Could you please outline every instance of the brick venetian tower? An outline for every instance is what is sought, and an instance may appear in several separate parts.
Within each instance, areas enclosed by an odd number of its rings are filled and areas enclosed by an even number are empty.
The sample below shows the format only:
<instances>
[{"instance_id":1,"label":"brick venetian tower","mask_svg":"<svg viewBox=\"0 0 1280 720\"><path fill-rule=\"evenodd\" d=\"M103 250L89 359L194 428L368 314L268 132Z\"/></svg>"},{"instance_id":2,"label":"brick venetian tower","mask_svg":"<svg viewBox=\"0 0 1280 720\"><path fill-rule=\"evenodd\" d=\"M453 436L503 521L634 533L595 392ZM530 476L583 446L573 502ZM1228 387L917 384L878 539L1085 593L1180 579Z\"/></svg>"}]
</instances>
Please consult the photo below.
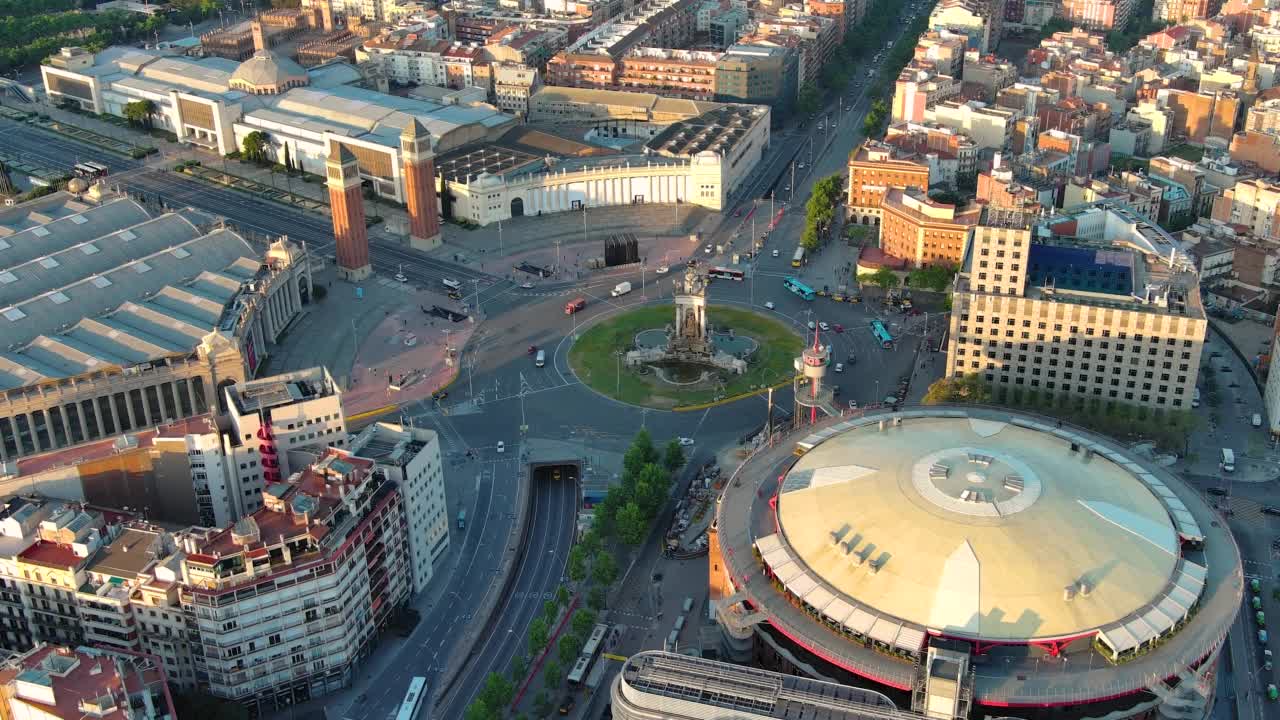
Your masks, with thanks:
<instances>
[{"instance_id":1,"label":"brick venetian tower","mask_svg":"<svg viewBox=\"0 0 1280 720\"><path fill-rule=\"evenodd\" d=\"M441 242L438 202L433 158L434 154L431 149L430 135L415 117L403 130L400 140L403 159L403 172L406 201L410 222L410 244L413 249L428 250L438 247Z\"/></svg>"},{"instance_id":2,"label":"brick venetian tower","mask_svg":"<svg viewBox=\"0 0 1280 720\"><path fill-rule=\"evenodd\" d=\"M371 276L368 239L363 205L362 186L356 159L349 149L337 143L326 161L327 179L336 248L336 254L339 276L351 282L357 282Z\"/></svg>"}]
</instances>

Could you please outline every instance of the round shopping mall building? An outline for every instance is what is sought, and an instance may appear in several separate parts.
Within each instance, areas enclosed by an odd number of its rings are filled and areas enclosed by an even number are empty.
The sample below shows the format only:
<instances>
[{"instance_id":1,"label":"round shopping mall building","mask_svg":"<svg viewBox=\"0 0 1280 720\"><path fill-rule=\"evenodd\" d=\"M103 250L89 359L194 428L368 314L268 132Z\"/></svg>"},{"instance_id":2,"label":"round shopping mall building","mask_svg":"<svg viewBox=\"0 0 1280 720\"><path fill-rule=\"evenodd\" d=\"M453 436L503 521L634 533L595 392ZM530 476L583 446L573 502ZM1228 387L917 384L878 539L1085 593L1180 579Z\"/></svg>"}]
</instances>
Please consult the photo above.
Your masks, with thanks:
<instances>
[{"instance_id":1,"label":"round shopping mall building","mask_svg":"<svg viewBox=\"0 0 1280 720\"><path fill-rule=\"evenodd\" d=\"M1230 532L1198 494L1160 467L1103 437L1047 419L989 409L936 407L834 419L757 451L736 473L720 500L711 543L711 583L728 658L882 690L901 705L935 717L1159 717L1200 719L1211 704L1218 651L1242 602L1241 560Z\"/></svg>"}]
</instances>

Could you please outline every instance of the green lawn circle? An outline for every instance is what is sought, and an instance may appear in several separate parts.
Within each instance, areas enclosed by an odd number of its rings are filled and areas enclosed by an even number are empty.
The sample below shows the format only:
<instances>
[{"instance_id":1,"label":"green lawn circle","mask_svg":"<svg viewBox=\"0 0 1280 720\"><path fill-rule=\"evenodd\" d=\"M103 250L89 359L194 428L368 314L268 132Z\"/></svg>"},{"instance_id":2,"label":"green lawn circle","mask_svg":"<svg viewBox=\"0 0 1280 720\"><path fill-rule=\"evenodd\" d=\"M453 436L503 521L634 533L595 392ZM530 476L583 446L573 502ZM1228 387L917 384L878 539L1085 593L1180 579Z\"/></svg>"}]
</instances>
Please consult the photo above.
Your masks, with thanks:
<instances>
[{"instance_id":1,"label":"green lawn circle","mask_svg":"<svg viewBox=\"0 0 1280 720\"><path fill-rule=\"evenodd\" d=\"M622 364L620 372L617 351L631 348L636 334L642 330L663 328L674 322L674 307L670 304L658 304L625 311L599 322L580 334L568 353L569 365L579 380L598 393L629 404L662 409L712 402L720 397L733 397L788 380L792 377L794 359L801 354L803 340L796 332L779 320L753 311L719 305L709 305L707 310L708 323L717 328L726 326L757 341L759 348L748 360L748 371L743 375L729 377L723 388L689 389L663 385L642 378Z\"/></svg>"}]
</instances>

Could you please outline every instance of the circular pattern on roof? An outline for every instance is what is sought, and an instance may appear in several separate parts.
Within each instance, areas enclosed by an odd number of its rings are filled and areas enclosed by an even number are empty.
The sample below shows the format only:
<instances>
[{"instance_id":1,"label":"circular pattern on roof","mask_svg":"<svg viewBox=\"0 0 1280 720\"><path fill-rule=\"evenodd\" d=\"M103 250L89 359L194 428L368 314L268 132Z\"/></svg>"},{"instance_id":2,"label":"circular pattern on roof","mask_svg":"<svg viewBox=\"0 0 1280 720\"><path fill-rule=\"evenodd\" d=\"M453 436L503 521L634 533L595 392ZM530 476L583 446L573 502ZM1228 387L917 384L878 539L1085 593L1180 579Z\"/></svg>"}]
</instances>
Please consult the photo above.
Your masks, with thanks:
<instances>
[{"instance_id":1,"label":"circular pattern on roof","mask_svg":"<svg viewBox=\"0 0 1280 720\"><path fill-rule=\"evenodd\" d=\"M287 57L280 57L268 50L261 50L239 65L229 80L230 87L257 94L275 94L291 88L309 85L309 77L305 69Z\"/></svg>"},{"instance_id":2,"label":"circular pattern on roof","mask_svg":"<svg viewBox=\"0 0 1280 720\"><path fill-rule=\"evenodd\" d=\"M875 423L837 434L808 451L786 475L776 511L785 543L819 581L863 607L950 635L1009 641L1078 636L1128 617L1161 598L1173 580L1180 556L1179 538L1165 504L1132 470L1048 432L995 421L964 418L911 418L883 430Z\"/></svg>"}]
</instances>

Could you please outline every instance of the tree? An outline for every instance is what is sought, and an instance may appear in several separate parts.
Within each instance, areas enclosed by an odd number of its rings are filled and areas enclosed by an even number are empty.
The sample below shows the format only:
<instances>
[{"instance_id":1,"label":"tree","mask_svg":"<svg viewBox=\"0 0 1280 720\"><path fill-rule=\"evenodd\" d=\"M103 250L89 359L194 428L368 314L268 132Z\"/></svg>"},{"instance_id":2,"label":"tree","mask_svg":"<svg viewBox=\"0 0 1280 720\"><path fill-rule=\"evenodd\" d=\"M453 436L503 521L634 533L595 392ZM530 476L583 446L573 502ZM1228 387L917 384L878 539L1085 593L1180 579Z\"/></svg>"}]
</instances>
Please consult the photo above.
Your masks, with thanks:
<instances>
[{"instance_id":1,"label":"tree","mask_svg":"<svg viewBox=\"0 0 1280 720\"><path fill-rule=\"evenodd\" d=\"M655 518L668 497L670 484L670 475L662 466L655 464L648 464L642 469L635 485L635 490L633 498L641 507L647 518Z\"/></svg>"},{"instance_id":2,"label":"tree","mask_svg":"<svg viewBox=\"0 0 1280 720\"><path fill-rule=\"evenodd\" d=\"M558 607L563 607L568 606L571 596L568 588L562 585L556 590L556 599Z\"/></svg>"},{"instance_id":3,"label":"tree","mask_svg":"<svg viewBox=\"0 0 1280 720\"><path fill-rule=\"evenodd\" d=\"M594 559L592 566L592 576L594 581L601 587L609 587L616 581L618 573L618 567L616 561L608 551L602 549L597 554Z\"/></svg>"},{"instance_id":4,"label":"tree","mask_svg":"<svg viewBox=\"0 0 1280 720\"><path fill-rule=\"evenodd\" d=\"M944 191L934 191L929 193L929 198L934 201L940 203L954 205L961 205L962 199L956 192L943 190Z\"/></svg>"},{"instance_id":5,"label":"tree","mask_svg":"<svg viewBox=\"0 0 1280 720\"><path fill-rule=\"evenodd\" d=\"M991 398L991 388L980 375L975 373L958 377L942 378L931 384L921 403L928 405L947 403L958 403L977 404L989 402Z\"/></svg>"},{"instance_id":6,"label":"tree","mask_svg":"<svg viewBox=\"0 0 1280 720\"><path fill-rule=\"evenodd\" d=\"M548 627L554 626L559 616L559 605L554 598L544 601L542 618L545 620Z\"/></svg>"},{"instance_id":7,"label":"tree","mask_svg":"<svg viewBox=\"0 0 1280 720\"><path fill-rule=\"evenodd\" d=\"M879 287L883 290L887 291L898 286L900 279L893 271L886 268L880 268L873 273L862 277L868 282Z\"/></svg>"},{"instance_id":8,"label":"tree","mask_svg":"<svg viewBox=\"0 0 1280 720\"><path fill-rule=\"evenodd\" d=\"M1050 38L1054 33L1061 32L1070 32L1073 28L1073 22L1064 18L1056 17L1049 20L1045 25L1040 28L1040 35L1041 39Z\"/></svg>"},{"instance_id":9,"label":"tree","mask_svg":"<svg viewBox=\"0 0 1280 720\"><path fill-rule=\"evenodd\" d=\"M571 622L573 632L581 637L587 636L593 628L597 618L597 613L589 609L579 609L573 616Z\"/></svg>"},{"instance_id":10,"label":"tree","mask_svg":"<svg viewBox=\"0 0 1280 720\"><path fill-rule=\"evenodd\" d=\"M624 474L638 474L645 465L659 461L659 457L650 435L646 429L642 429L636 436L624 457Z\"/></svg>"},{"instance_id":11,"label":"tree","mask_svg":"<svg viewBox=\"0 0 1280 720\"><path fill-rule=\"evenodd\" d=\"M552 658L545 663L543 671L544 686L548 689L555 689L559 687L564 678L564 671L559 660Z\"/></svg>"},{"instance_id":12,"label":"tree","mask_svg":"<svg viewBox=\"0 0 1280 720\"><path fill-rule=\"evenodd\" d=\"M468 705L464 713L464 720L497 720L501 716L490 705L481 699L478 698Z\"/></svg>"},{"instance_id":13,"label":"tree","mask_svg":"<svg viewBox=\"0 0 1280 720\"><path fill-rule=\"evenodd\" d=\"M816 250L819 245L819 239L816 227L810 224L803 229L800 240L800 244L808 252Z\"/></svg>"},{"instance_id":14,"label":"tree","mask_svg":"<svg viewBox=\"0 0 1280 720\"><path fill-rule=\"evenodd\" d=\"M588 593L588 607L594 611L599 612L603 610L607 603L607 593L605 589L599 586L592 586Z\"/></svg>"},{"instance_id":15,"label":"tree","mask_svg":"<svg viewBox=\"0 0 1280 720\"><path fill-rule=\"evenodd\" d=\"M594 527L584 533L578 544L583 550L587 557L594 555L601 545L599 536Z\"/></svg>"},{"instance_id":16,"label":"tree","mask_svg":"<svg viewBox=\"0 0 1280 720\"><path fill-rule=\"evenodd\" d=\"M580 582L586 577L587 571L586 563L587 557L586 553L580 544L571 549L567 562L567 569L568 577L574 582Z\"/></svg>"},{"instance_id":17,"label":"tree","mask_svg":"<svg viewBox=\"0 0 1280 720\"><path fill-rule=\"evenodd\" d=\"M527 675L529 668L529 659L527 655L523 654L518 654L513 658L511 668L511 677L516 681L520 681Z\"/></svg>"},{"instance_id":18,"label":"tree","mask_svg":"<svg viewBox=\"0 0 1280 720\"><path fill-rule=\"evenodd\" d=\"M541 717L545 717L554 713L555 707L545 691L546 690L539 690L534 697L533 704L535 714Z\"/></svg>"},{"instance_id":19,"label":"tree","mask_svg":"<svg viewBox=\"0 0 1280 720\"><path fill-rule=\"evenodd\" d=\"M642 508L635 501L627 503L618 513L617 522L617 531L619 539L625 544L634 546L641 544L649 531L648 520Z\"/></svg>"},{"instance_id":20,"label":"tree","mask_svg":"<svg viewBox=\"0 0 1280 720\"><path fill-rule=\"evenodd\" d=\"M908 283L912 286L940 292L944 291L950 283L955 273L954 267L947 264L940 265L930 265L911 271L908 277Z\"/></svg>"},{"instance_id":21,"label":"tree","mask_svg":"<svg viewBox=\"0 0 1280 720\"><path fill-rule=\"evenodd\" d=\"M806 115L810 115L817 112L821 105L821 97L817 88L811 82L803 84L798 94L796 107L799 112Z\"/></svg>"},{"instance_id":22,"label":"tree","mask_svg":"<svg viewBox=\"0 0 1280 720\"><path fill-rule=\"evenodd\" d=\"M269 146L269 136L265 133L261 131L252 131L245 136L242 141L242 148L245 159L253 162L260 163L265 161L267 149Z\"/></svg>"},{"instance_id":23,"label":"tree","mask_svg":"<svg viewBox=\"0 0 1280 720\"><path fill-rule=\"evenodd\" d=\"M478 699L495 710L499 710L508 706L514 697L514 687L510 680L500 673L491 672L487 677L479 694Z\"/></svg>"},{"instance_id":24,"label":"tree","mask_svg":"<svg viewBox=\"0 0 1280 720\"><path fill-rule=\"evenodd\" d=\"M559 660L562 665L567 666L571 666L576 660L582 649L583 642L581 637L575 633L571 632L565 634L561 637L557 651Z\"/></svg>"},{"instance_id":25,"label":"tree","mask_svg":"<svg viewBox=\"0 0 1280 720\"><path fill-rule=\"evenodd\" d=\"M667 471L673 473L681 467L685 462L685 458L683 449L678 439L674 438L666 445L662 462Z\"/></svg>"},{"instance_id":26,"label":"tree","mask_svg":"<svg viewBox=\"0 0 1280 720\"><path fill-rule=\"evenodd\" d=\"M541 617L536 617L530 622L528 640L529 652L534 655L538 654L546 647L549 637L548 623Z\"/></svg>"},{"instance_id":27,"label":"tree","mask_svg":"<svg viewBox=\"0 0 1280 720\"><path fill-rule=\"evenodd\" d=\"M144 99L127 103L123 110L124 116L132 125L144 127L150 129L152 125L151 119L156 111L156 107L153 101Z\"/></svg>"},{"instance_id":28,"label":"tree","mask_svg":"<svg viewBox=\"0 0 1280 720\"><path fill-rule=\"evenodd\" d=\"M289 145L286 142L283 147L283 165L285 166L286 172L291 173L294 171L290 149Z\"/></svg>"}]
</instances>

